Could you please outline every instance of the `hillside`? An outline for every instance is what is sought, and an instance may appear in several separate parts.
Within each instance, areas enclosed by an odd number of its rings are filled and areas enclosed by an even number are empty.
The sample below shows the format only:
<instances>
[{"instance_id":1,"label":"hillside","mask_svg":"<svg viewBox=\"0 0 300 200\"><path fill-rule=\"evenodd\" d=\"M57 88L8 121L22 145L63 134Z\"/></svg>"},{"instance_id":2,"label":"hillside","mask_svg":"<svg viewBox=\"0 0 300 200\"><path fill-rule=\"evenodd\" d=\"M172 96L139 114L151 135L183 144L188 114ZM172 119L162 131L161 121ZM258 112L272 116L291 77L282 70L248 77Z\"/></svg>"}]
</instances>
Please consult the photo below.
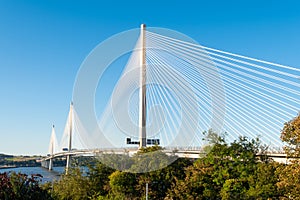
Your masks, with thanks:
<instances>
[{"instance_id":1,"label":"hillside","mask_svg":"<svg viewBox=\"0 0 300 200\"><path fill-rule=\"evenodd\" d=\"M0 168L4 168L21 167L29 167L40 166L40 162L39 164L36 160L40 159L40 156L17 156L2 154L0 154Z\"/></svg>"}]
</instances>

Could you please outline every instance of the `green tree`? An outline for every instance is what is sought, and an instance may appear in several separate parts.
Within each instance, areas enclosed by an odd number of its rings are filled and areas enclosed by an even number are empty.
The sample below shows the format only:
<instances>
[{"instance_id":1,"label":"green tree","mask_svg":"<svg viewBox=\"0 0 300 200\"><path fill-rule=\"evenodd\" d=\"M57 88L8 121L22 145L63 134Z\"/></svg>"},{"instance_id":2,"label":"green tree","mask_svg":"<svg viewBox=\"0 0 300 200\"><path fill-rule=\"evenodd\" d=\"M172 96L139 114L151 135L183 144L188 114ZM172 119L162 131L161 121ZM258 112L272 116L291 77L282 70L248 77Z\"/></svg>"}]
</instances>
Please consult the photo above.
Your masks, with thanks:
<instances>
[{"instance_id":1,"label":"green tree","mask_svg":"<svg viewBox=\"0 0 300 200\"><path fill-rule=\"evenodd\" d=\"M140 191L140 196L143 197L145 196L146 182L148 185L148 194L150 199L164 199L167 193L167 192L171 187L173 183L175 183L176 178L179 179L183 179L185 176L185 168L193 164L192 163L189 159L182 158L178 158L178 159L168 166L164 168L149 172L145 173L139 175L138 180L137 190Z\"/></svg>"},{"instance_id":2,"label":"green tree","mask_svg":"<svg viewBox=\"0 0 300 200\"><path fill-rule=\"evenodd\" d=\"M115 169L121 171L128 171L131 167L133 163L133 161L131 157L130 157L128 153L126 154L99 154L97 158L100 163L103 163L109 167L113 169Z\"/></svg>"},{"instance_id":3,"label":"green tree","mask_svg":"<svg viewBox=\"0 0 300 200\"><path fill-rule=\"evenodd\" d=\"M181 200L190 199L205 199L203 198L212 199L216 199L217 195L218 194L211 191L215 191L214 187L214 183L213 183L211 174L213 173L213 166L206 162L200 162L202 161L198 162L195 162L193 166L190 166L186 168L185 173L185 177L186 178L182 179L175 178L175 182L173 183L171 188L168 191L166 199L183 199Z\"/></svg>"},{"instance_id":4,"label":"green tree","mask_svg":"<svg viewBox=\"0 0 300 200\"><path fill-rule=\"evenodd\" d=\"M241 199L247 199L247 195L246 194L249 187L248 181L245 178L244 180L239 178L235 179L227 179L224 183L222 188L220 192L220 197L221 195L222 200Z\"/></svg>"},{"instance_id":5,"label":"green tree","mask_svg":"<svg viewBox=\"0 0 300 200\"><path fill-rule=\"evenodd\" d=\"M256 170L254 174L249 176L248 179L249 184L250 188L247 192L247 196L252 198L255 199L278 199L281 195L281 194L278 187L277 186L278 178L277 170L280 165L279 163L272 161L270 162L261 162L257 163L256 168Z\"/></svg>"},{"instance_id":6,"label":"green tree","mask_svg":"<svg viewBox=\"0 0 300 200\"><path fill-rule=\"evenodd\" d=\"M91 186L91 183L86 175L85 177L79 167L76 167L74 168L69 169L68 175L62 175L61 179L53 184L53 194L57 199L66 200L81 200L90 199L88 198L95 195L93 190L90 190Z\"/></svg>"},{"instance_id":7,"label":"green tree","mask_svg":"<svg viewBox=\"0 0 300 200\"><path fill-rule=\"evenodd\" d=\"M240 137L239 140L235 141L229 145L221 138L213 145L211 151L204 157L197 160L194 165L187 168L185 172L186 176L183 180L177 179L175 183L169 191L166 199L255 199L276 197L277 193L277 188L270 185L276 185L276 177L270 181L261 177L263 175L274 175L275 168L268 168L268 163L264 163L257 158L256 155L260 148L259 140L249 140L244 137ZM264 184L266 191L259 190L255 194L253 190L257 189Z\"/></svg>"},{"instance_id":8,"label":"green tree","mask_svg":"<svg viewBox=\"0 0 300 200\"><path fill-rule=\"evenodd\" d=\"M146 184L148 184L148 194L150 199L164 199L168 190L175 181L175 176L180 178L184 176L184 170L186 166L191 165L191 162L187 159L178 159L178 157L173 155L167 155L160 146L155 145L150 147L142 148L137 154L132 157L134 162L129 171L140 173L137 175L138 183L135 188L139 191L139 196L144 199L146 191Z\"/></svg>"},{"instance_id":9,"label":"green tree","mask_svg":"<svg viewBox=\"0 0 300 200\"><path fill-rule=\"evenodd\" d=\"M91 192L92 190L94 194L102 196L106 196L108 194L110 190L109 181L109 177L115 170L107 166L99 161L96 161L93 165L89 165L89 171L87 175L90 187L89 189Z\"/></svg>"},{"instance_id":10,"label":"green tree","mask_svg":"<svg viewBox=\"0 0 300 200\"><path fill-rule=\"evenodd\" d=\"M136 191L135 187L137 183L136 174L135 174L127 172L114 171L109 177L110 181L109 182L111 189L112 194L117 198L120 199L131 199L138 198L138 194Z\"/></svg>"},{"instance_id":11,"label":"green tree","mask_svg":"<svg viewBox=\"0 0 300 200\"><path fill-rule=\"evenodd\" d=\"M136 173L144 173L152 171L155 171L166 167L177 159L177 157L171 156L166 155L163 151L163 148L159 146L155 145L156 146L152 146L140 149L132 158L133 162L129 171Z\"/></svg>"}]
</instances>

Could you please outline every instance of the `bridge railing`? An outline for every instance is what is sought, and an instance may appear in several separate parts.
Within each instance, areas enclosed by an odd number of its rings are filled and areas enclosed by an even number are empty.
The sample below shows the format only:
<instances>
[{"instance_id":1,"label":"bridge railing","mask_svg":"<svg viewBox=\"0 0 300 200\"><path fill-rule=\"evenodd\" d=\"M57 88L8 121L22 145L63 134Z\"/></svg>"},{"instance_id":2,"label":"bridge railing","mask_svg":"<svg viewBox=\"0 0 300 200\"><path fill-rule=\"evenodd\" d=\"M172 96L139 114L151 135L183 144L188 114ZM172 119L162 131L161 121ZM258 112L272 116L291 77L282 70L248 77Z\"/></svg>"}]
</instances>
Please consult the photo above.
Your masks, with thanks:
<instances>
[{"instance_id":1,"label":"bridge railing","mask_svg":"<svg viewBox=\"0 0 300 200\"><path fill-rule=\"evenodd\" d=\"M111 153L133 153L139 150L135 147L131 147L127 148L114 148L84 149L67 151L63 151L46 157L40 160L48 160L52 158L69 155L76 155L89 154L96 155L94 154ZM189 146L183 147L185 146L174 146L172 147L167 147L163 148L164 151L169 153L172 152L177 153L175 152L184 153L194 153L192 154L199 153L204 153L204 147ZM285 154L283 147L270 147L265 150L263 150L257 154Z\"/></svg>"}]
</instances>

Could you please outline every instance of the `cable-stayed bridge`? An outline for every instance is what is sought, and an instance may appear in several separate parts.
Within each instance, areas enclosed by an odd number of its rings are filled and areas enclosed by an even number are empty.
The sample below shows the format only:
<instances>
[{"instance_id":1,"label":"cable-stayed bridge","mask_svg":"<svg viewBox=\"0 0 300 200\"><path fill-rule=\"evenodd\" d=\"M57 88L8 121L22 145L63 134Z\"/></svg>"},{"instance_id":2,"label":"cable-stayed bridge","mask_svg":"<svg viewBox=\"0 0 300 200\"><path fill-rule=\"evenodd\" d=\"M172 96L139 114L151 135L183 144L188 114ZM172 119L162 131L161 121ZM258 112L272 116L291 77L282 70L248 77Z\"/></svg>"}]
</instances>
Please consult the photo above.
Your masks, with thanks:
<instances>
[{"instance_id":1,"label":"cable-stayed bridge","mask_svg":"<svg viewBox=\"0 0 300 200\"><path fill-rule=\"evenodd\" d=\"M296 116L300 110L300 69L231 53L199 45L191 40L180 37L173 37L149 30L142 24L138 39L129 59L105 109L98 121L99 131L86 130L72 104L61 143L58 145L53 127L49 150L49 159L59 156L67 156L69 162L70 155L87 154L95 154L101 152L111 153L136 152L140 148L144 147L148 144L158 143L165 148L167 153L177 150L178 156L192 156L198 152L208 143L202 133L210 129L219 134L226 133L226 139L232 141L241 136L252 138L259 137L262 143L270 147L270 151L278 151L283 145L280 139L280 133L284 123Z\"/></svg>"}]
</instances>

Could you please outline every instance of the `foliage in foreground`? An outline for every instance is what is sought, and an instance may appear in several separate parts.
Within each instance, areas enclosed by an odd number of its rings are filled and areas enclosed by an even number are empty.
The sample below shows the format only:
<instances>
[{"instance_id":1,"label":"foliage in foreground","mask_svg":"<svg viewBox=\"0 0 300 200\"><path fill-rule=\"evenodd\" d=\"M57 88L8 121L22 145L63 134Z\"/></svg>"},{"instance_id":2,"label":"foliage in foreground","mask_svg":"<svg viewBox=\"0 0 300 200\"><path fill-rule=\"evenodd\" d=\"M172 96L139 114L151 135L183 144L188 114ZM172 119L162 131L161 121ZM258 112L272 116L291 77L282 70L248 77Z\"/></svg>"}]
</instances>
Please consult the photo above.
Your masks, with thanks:
<instances>
[{"instance_id":1,"label":"foliage in foreground","mask_svg":"<svg viewBox=\"0 0 300 200\"><path fill-rule=\"evenodd\" d=\"M207 134L212 145L207 148L209 150L206 156L200 158L193 162L188 159L178 159L170 165L164 168L154 171L143 173L130 173L129 171L137 172L143 169L150 169L169 158L157 146L144 149L137 156L133 156L131 160L124 159L127 162L117 167L125 170L119 171L105 165L99 160L89 167L89 171L86 175L76 167L70 171L69 175L63 175L61 179L52 184L46 184L41 188L36 180L25 175L15 174L1 174L0 185L0 199L60 199L64 200L73 199L93 199L97 200L130 199L145 199L145 187L147 183L149 187L149 199L163 199L167 200L194 199L220 199L224 200L231 199L300 199L300 161L296 159L287 164L280 164L273 161L266 156L257 157L257 152L264 150L261 146L259 140L249 140L243 137L229 144L225 142L224 138L215 136L210 130ZM288 154L293 156L300 155L300 126L300 115L286 123L282 131L281 136L282 140L287 144L286 150ZM143 153L147 153L155 151L152 156L142 156ZM113 165L113 160L124 158L117 156L110 158Z\"/></svg>"},{"instance_id":2,"label":"foliage in foreground","mask_svg":"<svg viewBox=\"0 0 300 200\"><path fill-rule=\"evenodd\" d=\"M1 173L0 176L0 199L3 200L37 200L44 199L42 200L52 199L50 195L48 194L47 190L45 190L41 188L39 183L40 181L41 175L38 174L29 176L25 174L17 173L11 172L13 173Z\"/></svg>"},{"instance_id":3,"label":"foliage in foreground","mask_svg":"<svg viewBox=\"0 0 300 200\"><path fill-rule=\"evenodd\" d=\"M222 140L215 145L206 157L197 160L193 165L188 167L185 171L186 175L184 179L177 179L170 190L166 199L238 199L276 199L280 196L277 186L276 188L277 177L275 174L276 166L279 164L265 160L259 160L256 156L259 146L258 141L254 140L249 141L243 137L229 145Z\"/></svg>"},{"instance_id":4,"label":"foliage in foreground","mask_svg":"<svg viewBox=\"0 0 300 200\"><path fill-rule=\"evenodd\" d=\"M224 138L219 137L214 139L214 144L206 156L198 159L193 162L188 159L178 159L167 167L154 171L143 173L131 173L127 171L122 171L114 170L99 162L90 167L90 172L85 176L82 175L79 169L75 169L67 176L63 176L61 180L55 183L53 187L53 195L58 199L145 199L145 187L147 183L149 187L148 195L150 199L252 199L277 199L285 197L285 190L278 184L281 177L278 168L288 169L285 165L281 165L272 161L266 157L257 157L256 154L261 148L259 140L252 140L242 137L230 144L225 143ZM159 156L154 153L155 159L165 159L165 154L160 151ZM136 171L138 167L146 167L136 165L133 157L131 168L132 166ZM152 147L147 149L143 149L141 153L150 152ZM150 166L152 162L148 162L149 160L142 161ZM139 161L144 157L138 157ZM75 192L75 188L81 188Z\"/></svg>"},{"instance_id":5,"label":"foliage in foreground","mask_svg":"<svg viewBox=\"0 0 300 200\"><path fill-rule=\"evenodd\" d=\"M283 129L281 133L281 140L286 143L285 150L289 157L294 157L297 159L291 159L288 165L281 166L277 168L277 173L279 178L276 184L279 189L283 195L283 199L300 199L300 159L299 161L300 153L300 112L295 118L285 123Z\"/></svg>"}]
</instances>

